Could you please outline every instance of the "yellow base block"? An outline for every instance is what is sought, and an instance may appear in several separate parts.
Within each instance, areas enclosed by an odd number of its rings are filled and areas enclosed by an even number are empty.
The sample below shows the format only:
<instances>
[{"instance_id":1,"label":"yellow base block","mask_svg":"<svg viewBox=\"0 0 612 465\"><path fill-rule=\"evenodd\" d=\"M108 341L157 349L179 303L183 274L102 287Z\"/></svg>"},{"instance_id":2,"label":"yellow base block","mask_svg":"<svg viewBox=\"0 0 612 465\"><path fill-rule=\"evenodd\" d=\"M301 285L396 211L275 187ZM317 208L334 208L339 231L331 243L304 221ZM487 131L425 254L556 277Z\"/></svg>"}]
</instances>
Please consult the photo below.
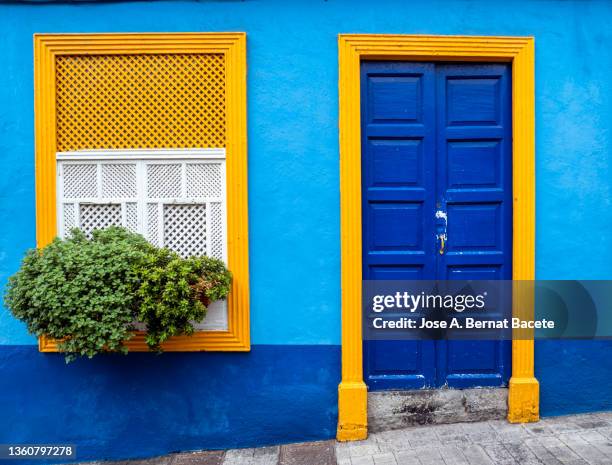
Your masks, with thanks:
<instances>
[{"instance_id":1,"label":"yellow base block","mask_svg":"<svg viewBox=\"0 0 612 465\"><path fill-rule=\"evenodd\" d=\"M520 423L535 422L539 421L539 383L534 377L528 378L519 378L511 377L509 384L508 413L508 421L512 423Z\"/></svg>"},{"instance_id":2,"label":"yellow base block","mask_svg":"<svg viewBox=\"0 0 612 465\"><path fill-rule=\"evenodd\" d=\"M341 382L337 391L339 396L338 400L339 414L337 432L337 441L349 441L362 440L367 438L367 388L364 382Z\"/></svg>"}]
</instances>

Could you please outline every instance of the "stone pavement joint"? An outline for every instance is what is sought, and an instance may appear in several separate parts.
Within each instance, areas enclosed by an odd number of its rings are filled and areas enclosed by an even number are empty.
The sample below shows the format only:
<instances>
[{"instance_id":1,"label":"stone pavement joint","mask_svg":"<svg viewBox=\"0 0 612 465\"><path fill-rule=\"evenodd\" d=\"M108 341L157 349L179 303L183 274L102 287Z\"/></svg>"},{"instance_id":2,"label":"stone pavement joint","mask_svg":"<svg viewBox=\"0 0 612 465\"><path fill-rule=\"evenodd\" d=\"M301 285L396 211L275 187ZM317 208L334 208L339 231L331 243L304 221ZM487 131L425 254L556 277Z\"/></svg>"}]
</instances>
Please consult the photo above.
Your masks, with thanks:
<instances>
[{"instance_id":1,"label":"stone pavement joint","mask_svg":"<svg viewBox=\"0 0 612 465\"><path fill-rule=\"evenodd\" d=\"M116 462L99 462L94 465L612 465L612 412L546 418L537 423L527 424L511 424L503 420L492 420L482 422L419 426L371 434L366 440L353 442L322 441L269 447L215 451L186 452L148 459Z\"/></svg>"}]
</instances>

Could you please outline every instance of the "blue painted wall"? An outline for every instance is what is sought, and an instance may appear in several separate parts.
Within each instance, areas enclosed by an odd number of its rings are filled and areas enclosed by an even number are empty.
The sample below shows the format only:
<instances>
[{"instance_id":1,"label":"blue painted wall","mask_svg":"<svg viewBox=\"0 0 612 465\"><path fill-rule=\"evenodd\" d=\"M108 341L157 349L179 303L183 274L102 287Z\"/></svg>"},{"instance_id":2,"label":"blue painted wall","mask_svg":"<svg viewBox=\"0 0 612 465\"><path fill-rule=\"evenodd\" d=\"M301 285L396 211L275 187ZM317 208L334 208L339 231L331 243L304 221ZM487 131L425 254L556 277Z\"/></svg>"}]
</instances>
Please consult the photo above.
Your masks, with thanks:
<instances>
[{"instance_id":1,"label":"blue painted wall","mask_svg":"<svg viewBox=\"0 0 612 465\"><path fill-rule=\"evenodd\" d=\"M612 341L591 341L577 340L571 341L543 340L536 342L535 358L536 376L540 383L540 407L543 416L564 415L574 413L591 412L605 410L612 411Z\"/></svg>"},{"instance_id":2,"label":"blue painted wall","mask_svg":"<svg viewBox=\"0 0 612 465\"><path fill-rule=\"evenodd\" d=\"M612 248L604 245L612 228L611 202L612 196L612 47L612 3L602 0L518 0L346 1L214 1L46 3L0 3L0 225L0 284L16 270L24 249L34 246L34 226L32 34L38 32L246 31L248 35L248 69L249 185L252 336L254 347L252 354L199 354L131 355L124 359L112 357L65 366L58 356L37 354L34 339L3 309L0 314L0 442L52 440L60 427L63 439L88 444L88 457L128 457L138 450L143 456L184 448L257 444L333 436L337 381L339 377L340 299L337 68L337 33L346 32L513 35L536 36L537 207L537 276L542 279L606 279L612 276ZM611 343L547 343L537 344L536 363L541 386L543 415L611 408L608 387L612 382L612 371L602 358L612 350ZM245 392L240 379L255 378L250 403L238 404ZM271 372L270 365L286 351L284 362L293 368Z\"/></svg>"},{"instance_id":3,"label":"blue painted wall","mask_svg":"<svg viewBox=\"0 0 612 465\"><path fill-rule=\"evenodd\" d=\"M0 439L1 443L76 444L78 461L106 458L127 458L160 455L173 451L223 448L331 438L335 435L337 414L337 387L339 380L340 352L337 346L293 346L263 345L254 347L250 353L203 353L154 355L145 353L99 357L66 365L61 354L41 355L35 346L5 346L0 351Z\"/></svg>"}]
</instances>

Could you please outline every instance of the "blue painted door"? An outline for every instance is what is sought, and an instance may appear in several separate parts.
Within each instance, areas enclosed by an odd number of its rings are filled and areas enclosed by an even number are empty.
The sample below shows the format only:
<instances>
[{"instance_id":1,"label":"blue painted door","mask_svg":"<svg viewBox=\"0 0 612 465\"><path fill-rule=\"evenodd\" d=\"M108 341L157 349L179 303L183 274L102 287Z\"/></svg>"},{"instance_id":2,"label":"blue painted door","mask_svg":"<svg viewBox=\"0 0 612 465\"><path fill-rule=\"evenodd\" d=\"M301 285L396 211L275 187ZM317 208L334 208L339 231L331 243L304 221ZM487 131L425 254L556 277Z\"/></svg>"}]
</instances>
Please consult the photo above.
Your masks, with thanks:
<instances>
[{"instance_id":1,"label":"blue painted door","mask_svg":"<svg viewBox=\"0 0 612 465\"><path fill-rule=\"evenodd\" d=\"M512 241L512 188L511 97L510 67L502 64L449 64L393 62L363 62L361 75L362 107L363 276L365 280L511 279ZM447 385L451 387L503 386L509 378L510 360L510 343L502 341L364 341L364 376L371 389L412 389ZM440 253L443 232L446 236L443 253ZM440 223L445 213L446 225Z\"/></svg>"}]
</instances>

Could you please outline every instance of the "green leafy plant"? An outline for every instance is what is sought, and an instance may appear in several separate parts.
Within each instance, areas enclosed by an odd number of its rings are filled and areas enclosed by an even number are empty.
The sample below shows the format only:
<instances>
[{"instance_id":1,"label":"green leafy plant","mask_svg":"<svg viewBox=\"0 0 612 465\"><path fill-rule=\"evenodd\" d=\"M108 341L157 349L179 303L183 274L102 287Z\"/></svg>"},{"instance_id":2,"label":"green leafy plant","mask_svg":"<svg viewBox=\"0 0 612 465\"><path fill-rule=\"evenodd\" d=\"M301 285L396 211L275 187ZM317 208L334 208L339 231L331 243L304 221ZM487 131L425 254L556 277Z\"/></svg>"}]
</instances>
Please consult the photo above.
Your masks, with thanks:
<instances>
[{"instance_id":1,"label":"green leafy plant","mask_svg":"<svg viewBox=\"0 0 612 465\"><path fill-rule=\"evenodd\" d=\"M182 334L192 335L194 330L192 321L203 321L209 303L226 297L230 289L231 277L221 260L205 257L195 257L184 259L165 249L158 251L155 257L140 270L142 282L138 292L141 300L137 319L146 324L147 332L145 339L150 347L159 350L160 344L172 336Z\"/></svg>"},{"instance_id":2,"label":"green leafy plant","mask_svg":"<svg viewBox=\"0 0 612 465\"><path fill-rule=\"evenodd\" d=\"M172 251L155 247L139 235L116 226L103 230L94 231L90 240L80 230L73 230L67 239L57 239L42 249L28 251L18 272L10 278L5 295L5 304L17 318L25 322L30 332L38 336L46 335L59 340L58 349L66 354L66 360L71 361L80 356L92 357L103 352L128 352L125 342L131 338L135 320L143 323L147 332L146 341L150 348L161 351L160 345L171 336L194 333L193 323L204 320L209 303L227 297L232 277L222 261L206 257L182 258Z\"/></svg>"}]
</instances>

